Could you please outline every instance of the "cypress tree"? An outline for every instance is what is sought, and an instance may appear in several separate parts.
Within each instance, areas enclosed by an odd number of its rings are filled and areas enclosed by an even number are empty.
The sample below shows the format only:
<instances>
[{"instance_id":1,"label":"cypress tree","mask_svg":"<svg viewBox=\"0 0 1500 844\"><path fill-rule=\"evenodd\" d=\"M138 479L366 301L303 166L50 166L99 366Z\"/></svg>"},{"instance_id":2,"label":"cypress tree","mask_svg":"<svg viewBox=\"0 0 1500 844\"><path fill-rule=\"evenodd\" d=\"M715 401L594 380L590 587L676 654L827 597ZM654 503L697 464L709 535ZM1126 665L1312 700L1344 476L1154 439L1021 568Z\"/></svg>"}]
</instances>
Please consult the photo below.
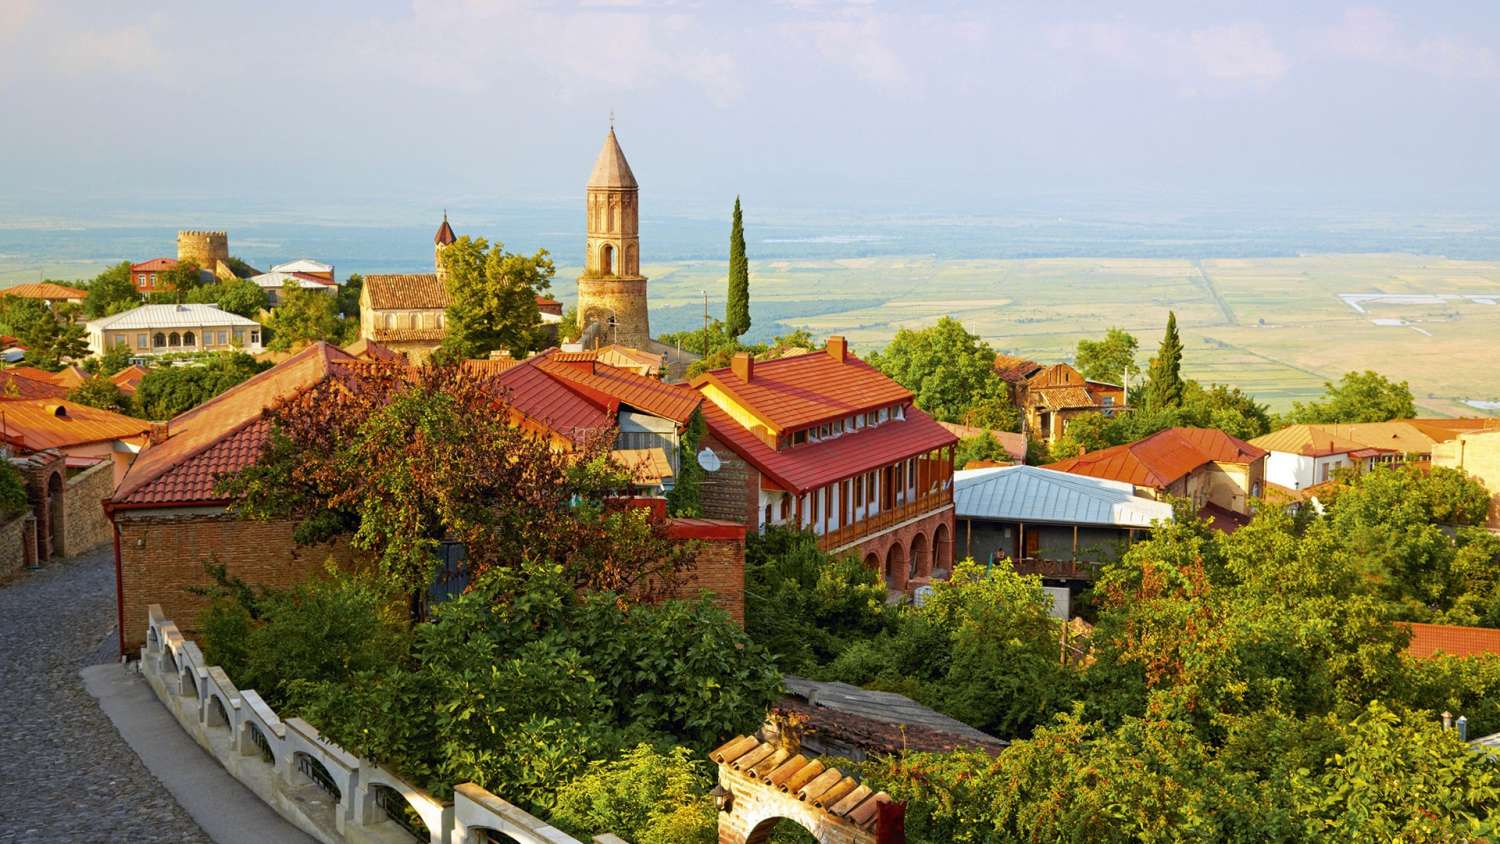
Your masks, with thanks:
<instances>
[{"instance_id":1,"label":"cypress tree","mask_svg":"<svg viewBox=\"0 0 1500 844\"><path fill-rule=\"evenodd\" d=\"M740 200L737 195L734 206L730 246L728 285L725 325L728 335L738 338L748 332L751 326L748 285L748 260L746 256Z\"/></svg>"},{"instance_id":2,"label":"cypress tree","mask_svg":"<svg viewBox=\"0 0 1500 844\"><path fill-rule=\"evenodd\" d=\"M1166 330L1156 355L1151 361L1146 395L1148 408L1156 411L1181 405L1184 388L1180 370L1183 347L1178 333L1174 311L1170 312Z\"/></svg>"}]
</instances>

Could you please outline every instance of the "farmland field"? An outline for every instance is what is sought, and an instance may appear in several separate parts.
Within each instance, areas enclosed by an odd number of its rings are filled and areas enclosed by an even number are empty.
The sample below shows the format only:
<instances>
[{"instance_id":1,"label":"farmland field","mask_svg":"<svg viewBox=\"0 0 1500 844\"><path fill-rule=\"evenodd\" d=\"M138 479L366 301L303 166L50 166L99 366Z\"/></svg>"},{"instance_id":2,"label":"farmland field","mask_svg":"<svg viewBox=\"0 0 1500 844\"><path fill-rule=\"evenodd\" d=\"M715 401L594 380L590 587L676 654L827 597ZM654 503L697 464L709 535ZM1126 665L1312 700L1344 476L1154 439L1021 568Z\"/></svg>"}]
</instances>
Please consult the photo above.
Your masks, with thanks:
<instances>
[{"instance_id":1,"label":"farmland field","mask_svg":"<svg viewBox=\"0 0 1500 844\"><path fill-rule=\"evenodd\" d=\"M1175 310L1186 347L1184 368L1191 378L1240 386L1278 410L1321 393L1322 383L1353 369L1373 369L1410 384L1423 412L1446 415L1479 413L1461 402L1500 400L1500 308L1485 296L1500 296L1500 263L1403 254L1358 254L1206 260L1063 258L1024 260L941 260L927 256L765 261L752 264L752 297L758 337L804 326L818 336L842 332L859 351L881 347L902 327L920 327L950 314L1002 351L1046 361L1071 359L1078 339L1098 335L1108 326L1120 326L1139 336L1146 352L1154 349L1169 310ZM722 302L722 263L678 262L645 267L651 281L653 329L659 332L696 327L702 320L702 289ZM1357 300L1363 314L1339 297L1344 294L1408 294Z\"/></svg>"}]
</instances>

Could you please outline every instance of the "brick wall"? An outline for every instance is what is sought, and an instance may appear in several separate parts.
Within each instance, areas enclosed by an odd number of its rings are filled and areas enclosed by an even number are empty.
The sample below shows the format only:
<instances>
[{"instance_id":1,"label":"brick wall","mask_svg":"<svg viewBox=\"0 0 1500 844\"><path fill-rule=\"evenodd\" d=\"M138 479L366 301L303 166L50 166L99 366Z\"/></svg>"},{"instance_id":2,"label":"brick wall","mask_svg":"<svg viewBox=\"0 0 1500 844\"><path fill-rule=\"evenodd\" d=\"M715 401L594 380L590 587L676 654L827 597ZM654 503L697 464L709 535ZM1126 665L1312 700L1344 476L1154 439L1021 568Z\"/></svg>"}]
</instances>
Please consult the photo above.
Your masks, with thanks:
<instances>
[{"instance_id":1,"label":"brick wall","mask_svg":"<svg viewBox=\"0 0 1500 844\"><path fill-rule=\"evenodd\" d=\"M953 506L949 505L942 510L915 519L901 526L862 540L854 546L836 553L854 555L867 565L881 572L889 590L908 591L928 583L936 572L951 572L953 562L955 527ZM918 561L915 574L910 571L913 557Z\"/></svg>"},{"instance_id":2,"label":"brick wall","mask_svg":"<svg viewBox=\"0 0 1500 844\"><path fill-rule=\"evenodd\" d=\"M28 562L26 543L34 540L25 528L27 521L32 518L29 514L23 514L12 519L0 526L0 582L22 569Z\"/></svg>"},{"instance_id":3,"label":"brick wall","mask_svg":"<svg viewBox=\"0 0 1500 844\"><path fill-rule=\"evenodd\" d=\"M113 493L113 461L105 461L82 472L66 482L63 494L64 504L64 529L59 548L61 554L71 556L110 542L112 538L112 526L102 506L103 500Z\"/></svg>"},{"instance_id":4,"label":"brick wall","mask_svg":"<svg viewBox=\"0 0 1500 844\"><path fill-rule=\"evenodd\" d=\"M293 541L293 524L288 521L246 521L221 513L190 512L164 516L171 511L154 511L156 515L138 515L127 510L115 513L115 524L119 532L120 593L124 618L121 635L122 653L132 653L144 642L148 604L158 603L189 637L196 632L199 616L209 603L205 597L188 592L188 588L212 586L203 564L210 559L226 567L228 574L256 585L287 588L320 571L330 555L348 561L347 550L328 545L300 547Z\"/></svg>"},{"instance_id":5,"label":"brick wall","mask_svg":"<svg viewBox=\"0 0 1500 844\"><path fill-rule=\"evenodd\" d=\"M682 585L674 592L675 596L690 600L696 599L701 590L712 592L714 604L728 612L738 625L744 625L744 579L745 547L742 535L739 539L695 539L699 544L694 569L688 573Z\"/></svg>"},{"instance_id":6,"label":"brick wall","mask_svg":"<svg viewBox=\"0 0 1500 844\"><path fill-rule=\"evenodd\" d=\"M706 473L701 487L700 498L704 515L709 518L727 520L748 526L756 524L754 517L758 505L760 477L756 469L708 432L701 443L712 449L721 461L721 467L717 472Z\"/></svg>"}]
</instances>

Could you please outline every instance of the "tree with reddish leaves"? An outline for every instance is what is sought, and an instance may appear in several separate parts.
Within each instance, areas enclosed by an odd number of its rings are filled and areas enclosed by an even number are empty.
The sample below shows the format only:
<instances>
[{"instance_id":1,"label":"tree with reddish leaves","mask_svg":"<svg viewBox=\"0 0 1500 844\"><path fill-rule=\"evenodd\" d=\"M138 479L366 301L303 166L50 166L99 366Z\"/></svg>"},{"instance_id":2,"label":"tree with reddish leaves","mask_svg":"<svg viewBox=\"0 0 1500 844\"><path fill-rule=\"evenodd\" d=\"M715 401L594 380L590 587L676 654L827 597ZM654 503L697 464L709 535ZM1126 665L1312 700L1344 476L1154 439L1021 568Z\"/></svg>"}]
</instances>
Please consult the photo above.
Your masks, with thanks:
<instances>
[{"instance_id":1,"label":"tree with reddish leaves","mask_svg":"<svg viewBox=\"0 0 1500 844\"><path fill-rule=\"evenodd\" d=\"M560 563L578 588L619 593L650 602L671 591L690 562L690 549L665 537L665 524L650 519L644 510L607 511L603 499L628 487L628 474L609 457L614 431L598 431L565 451L513 424L504 407L505 388L492 378L452 362L414 368L387 361L338 364L330 377L275 404L263 414L271 434L257 463L220 481L220 492L236 501L231 508L247 519L294 519L299 544L345 538L355 550L368 553L401 590L419 596L432 581L439 543L448 539L465 544L472 575L494 566L518 566L528 560Z\"/></svg>"}]
</instances>

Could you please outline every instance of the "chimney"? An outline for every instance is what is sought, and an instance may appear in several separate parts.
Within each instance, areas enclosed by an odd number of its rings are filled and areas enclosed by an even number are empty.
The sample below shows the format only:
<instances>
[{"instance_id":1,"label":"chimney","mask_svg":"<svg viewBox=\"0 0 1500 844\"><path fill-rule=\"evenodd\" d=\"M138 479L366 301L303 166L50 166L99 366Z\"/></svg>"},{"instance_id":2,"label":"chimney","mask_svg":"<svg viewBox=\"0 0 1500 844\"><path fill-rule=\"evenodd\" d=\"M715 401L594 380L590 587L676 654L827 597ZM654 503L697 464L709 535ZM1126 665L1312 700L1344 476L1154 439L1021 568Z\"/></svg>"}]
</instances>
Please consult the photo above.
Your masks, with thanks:
<instances>
[{"instance_id":1,"label":"chimney","mask_svg":"<svg viewBox=\"0 0 1500 844\"><path fill-rule=\"evenodd\" d=\"M747 383L752 381L754 368L754 359L749 353L743 352L734 353L731 363L731 368L734 375Z\"/></svg>"},{"instance_id":2,"label":"chimney","mask_svg":"<svg viewBox=\"0 0 1500 844\"><path fill-rule=\"evenodd\" d=\"M827 342L827 353L837 361L841 363L845 362L848 354L848 348L846 339L842 336L831 336Z\"/></svg>"},{"instance_id":3,"label":"chimney","mask_svg":"<svg viewBox=\"0 0 1500 844\"><path fill-rule=\"evenodd\" d=\"M166 441L169 436L169 422L163 423L152 423L151 427L148 433L148 443L152 445L157 445Z\"/></svg>"}]
</instances>

